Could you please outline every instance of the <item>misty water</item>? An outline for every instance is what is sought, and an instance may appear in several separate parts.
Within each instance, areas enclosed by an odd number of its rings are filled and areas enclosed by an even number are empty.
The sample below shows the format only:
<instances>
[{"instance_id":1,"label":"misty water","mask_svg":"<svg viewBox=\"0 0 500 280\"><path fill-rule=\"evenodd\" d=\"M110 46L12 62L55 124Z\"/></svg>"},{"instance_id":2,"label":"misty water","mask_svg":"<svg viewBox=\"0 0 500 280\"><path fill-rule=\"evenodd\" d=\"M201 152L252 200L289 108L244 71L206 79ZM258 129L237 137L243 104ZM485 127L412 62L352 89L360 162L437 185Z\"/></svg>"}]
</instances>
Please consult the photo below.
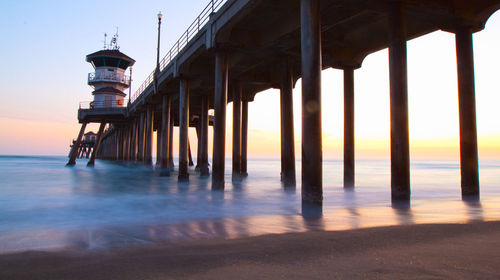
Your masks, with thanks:
<instances>
[{"instance_id":1,"label":"misty water","mask_svg":"<svg viewBox=\"0 0 500 280\"><path fill-rule=\"evenodd\" d=\"M76 167L65 167L67 157L0 156L0 253L31 250L80 249L104 249L145 244L164 243L203 238L231 238L312 230L343 230L377 226L400 225L419 223L462 223L478 221L500 220L500 161L480 161L481 200L465 202L461 200L459 163L454 161L411 161L412 202L408 207L390 204L390 160L360 160L356 162L356 187L352 192L342 188L342 161L325 161L323 166L324 180L324 204L322 214L310 216L302 214L300 183L300 161L297 161L297 186L295 190L284 189L280 182L280 160L248 160L248 178L236 183L231 182L230 161L226 161L226 186L224 191L212 191L210 178L200 178L192 167L189 183L178 183L175 172L171 177L158 177L151 168L98 160L94 168L87 168L85 159L78 160Z\"/></svg>"}]
</instances>

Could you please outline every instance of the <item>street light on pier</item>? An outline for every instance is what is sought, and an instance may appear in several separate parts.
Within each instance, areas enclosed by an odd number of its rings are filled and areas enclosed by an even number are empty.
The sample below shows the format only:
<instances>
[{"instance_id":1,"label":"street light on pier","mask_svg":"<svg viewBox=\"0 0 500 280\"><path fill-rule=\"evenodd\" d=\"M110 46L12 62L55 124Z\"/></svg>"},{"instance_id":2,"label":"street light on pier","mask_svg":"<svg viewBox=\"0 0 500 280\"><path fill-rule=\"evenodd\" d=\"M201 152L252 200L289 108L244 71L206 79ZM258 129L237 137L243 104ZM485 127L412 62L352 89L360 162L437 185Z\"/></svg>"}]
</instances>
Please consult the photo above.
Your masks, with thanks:
<instances>
[{"instance_id":1,"label":"street light on pier","mask_svg":"<svg viewBox=\"0 0 500 280\"><path fill-rule=\"evenodd\" d=\"M158 92L158 78L157 80L160 70L159 58L160 54L160 38L161 24L162 14L160 11L157 16L158 18L158 32L157 51L157 59L156 66L153 77L154 86L155 94L159 93Z\"/></svg>"},{"instance_id":2,"label":"street light on pier","mask_svg":"<svg viewBox=\"0 0 500 280\"><path fill-rule=\"evenodd\" d=\"M161 11L160 11L157 16L158 18L158 34L157 51L157 60L156 69L157 73L159 72L160 68L159 64L160 46L160 39L161 23L162 15Z\"/></svg>"}]
</instances>

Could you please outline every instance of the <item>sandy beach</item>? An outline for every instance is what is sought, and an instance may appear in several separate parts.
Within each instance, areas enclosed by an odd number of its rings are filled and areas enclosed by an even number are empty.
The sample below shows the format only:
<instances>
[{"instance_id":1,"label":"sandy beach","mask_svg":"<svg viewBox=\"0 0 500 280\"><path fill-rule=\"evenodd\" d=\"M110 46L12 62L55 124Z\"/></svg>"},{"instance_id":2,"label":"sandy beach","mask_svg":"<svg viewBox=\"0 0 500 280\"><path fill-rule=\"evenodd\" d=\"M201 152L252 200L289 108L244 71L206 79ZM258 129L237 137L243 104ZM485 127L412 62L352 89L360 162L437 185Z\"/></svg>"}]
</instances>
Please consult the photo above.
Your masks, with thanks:
<instances>
[{"instance_id":1,"label":"sandy beach","mask_svg":"<svg viewBox=\"0 0 500 280\"><path fill-rule=\"evenodd\" d=\"M433 224L373 228L345 231L322 231L261 236L236 239L218 239L186 240L173 244L152 245L101 251L28 252L0 255L0 279L500 279L500 222L479 222L467 224Z\"/></svg>"}]
</instances>

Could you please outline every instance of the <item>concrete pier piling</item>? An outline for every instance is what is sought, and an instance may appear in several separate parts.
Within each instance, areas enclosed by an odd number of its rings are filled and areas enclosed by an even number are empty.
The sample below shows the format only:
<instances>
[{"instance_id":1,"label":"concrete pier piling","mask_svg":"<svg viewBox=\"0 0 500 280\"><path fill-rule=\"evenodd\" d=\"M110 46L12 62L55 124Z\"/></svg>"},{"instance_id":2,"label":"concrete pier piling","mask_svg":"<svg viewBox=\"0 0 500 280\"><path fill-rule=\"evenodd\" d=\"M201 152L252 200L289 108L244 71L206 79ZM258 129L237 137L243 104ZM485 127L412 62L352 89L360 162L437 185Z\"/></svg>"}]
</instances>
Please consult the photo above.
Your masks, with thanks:
<instances>
[{"instance_id":1,"label":"concrete pier piling","mask_svg":"<svg viewBox=\"0 0 500 280\"><path fill-rule=\"evenodd\" d=\"M457 61L459 101L460 145L461 188L463 197L479 195L478 151L477 144L476 112L475 107L475 92L473 46L472 32L469 28L461 26L456 30L456 43Z\"/></svg>"},{"instance_id":2,"label":"concrete pier piling","mask_svg":"<svg viewBox=\"0 0 500 280\"><path fill-rule=\"evenodd\" d=\"M87 166L94 166L96 156L101 144L103 132L106 125L106 123L104 122L102 122L99 128L97 137L93 151L89 161L87 164Z\"/></svg>"},{"instance_id":3,"label":"concrete pier piling","mask_svg":"<svg viewBox=\"0 0 500 280\"><path fill-rule=\"evenodd\" d=\"M320 4L320 0L301 0L301 42L302 64L302 200L303 204L309 204L318 206L322 205L323 196L322 181L322 134L321 111L321 76L322 64L321 41L321 27Z\"/></svg>"},{"instance_id":4,"label":"concrete pier piling","mask_svg":"<svg viewBox=\"0 0 500 280\"><path fill-rule=\"evenodd\" d=\"M123 125L121 131L121 159L122 161L126 161L127 160L126 158L127 140L127 126Z\"/></svg>"},{"instance_id":5,"label":"concrete pier piling","mask_svg":"<svg viewBox=\"0 0 500 280\"><path fill-rule=\"evenodd\" d=\"M125 159L126 161L130 161L131 155L130 151L132 134L132 126L130 122L126 124L126 142L125 155Z\"/></svg>"},{"instance_id":6,"label":"concrete pier piling","mask_svg":"<svg viewBox=\"0 0 500 280\"><path fill-rule=\"evenodd\" d=\"M134 118L132 121L132 136L131 155L131 161L137 162L137 158L138 134L138 118Z\"/></svg>"},{"instance_id":7,"label":"concrete pier piling","mask_svg":"<svg viewBox=\"0 0 500 280\"><path fill-rule=\"evenodd\" d=\"M201 105L200 128L200 136L199 134L200 142L199 140L200 146L197 148L201 151L199 153L200 157L199 164L200 176L209 176L208 157L208 136L209 118L208 114L209 106L209 99L207 95L202 95Z\"/></svg>"},{"instance_id":8,"label":"concrete pier piling","mask_svg":"<svg viewBox=\"0 0 500 280\"><path fill-rule=\"evenodd\" d=\"M226 109L228 89L228 57L226 53L220 50L216 52L215 61L215 81L214 104L215 117L214 124L213 156L212 185L212 189L224 189L225 150L226 122Z\"/></svg>"},{"instance_id":9,"label":"concrete pier piling","mask_svg":"<svg viewBox=\"0 0 500 280\"><path fill-rule=\"evenodd\" d=\"M193 158L192 157L191 146L190 141L188 136L188 166L190 167L194 166Z\"/></svg>"},{"instance_id":10,"label":"concrete pier piling","mask_svg":"<svg viewBox=\"0 0 500 280\"><path fill-rule=\"evenodd\" d=\"M160 140L157 145L161 148L159 165L160 163L160 176L170 176L169 162L170 154L169 146L170 138L170 126L171 104L171 99L170 95L164 95L162 98L161 124L161 136Z\"/></svg>"},{"instance_id":11,"label":"concrete pier piling","mask_svg":"<svg viewBox=\"0 0 500 280\"><path fill-rule=\"evenodd\" d=\"M393 201L406 200L410 200L410 168L409 145L408 103L407 74L406 20L405 9L404 5L398 2L392 2L389 11L389 38L390 42L389 47L390 89L391 149L391 197Z\"/></svg>"},{"instance_id":12,"label":"concrete pier piling","mask_svg":"<svg viewBox=\"0 0 500 280\"><path fill-rule=\"evenodd\" d=\"M196 171L200 171L199 170L201 155L201 149L200 151L201 143L201 133L200 129L201 121L201 112L200 113L199 118L199 122L197 126L195 127L197 144L197 153L195 169ZM201 111L201 108L200 110Z\"/></svg>"},{"instance_id":13,"label":"concrete pier piling","mask_svg":"<svg viewBox=\"0 0 500 280\"><path fill-rule=\"evenodd\" d=\"M137 161L141 163L144 161L145 149L145 121L145 112L140 113L139 125L139 129L138 133L139 137L138 142L138 150Z\"/></svg>"},{"instance_id":14,"label":"concrete pier piling","mask_svg":"<svg viewBox=\"0 0 500 280\"><path fill-rule=\"evenodd\" d=\"M147 107L146 115L145 136L145 141L144 148L145 146L144 159L144 164L147 166L152 166L152 152L153 136L154 114L154 107L152 104L148 104Z\"/></svg>"},{"instance_id":15,"label":"concrete pier piling","mask_svg":"<svg viewBox=\"0 0 500 280\"><path fill-rule=\"evenodd\" d=\"M296 184L295 165L294 127L293 106L293 71L291 63L289 59L284 59L281 71L281 93L280 95L281 111L282 151L282 175L283 183L285 188L294 188Z\"/></svg>"},{"instance_id":16,"label":"concrete pier piling","mask_svg":"<svg viewBox=\"0 0 500 280\"><path fill-rule=\"evenodd\" d=\"M241 175L244 177L248 176L247 170L247 166L248 134L248 101L244 100L242 101L241 132Z\"/></svg>"},{"instance_id":17,"label":"concrete pier piling","mask_svg":"<svg viewBox=\"0 0 500 280\"><path fill-rule=\"evenodd\" d=\"M242 92L241 83L238 81L232 81L232 86L233 114L233 128L232 163L232 181L239 181L241 178L241 106Z\"/></svg>"},{"instance_id":18,"label":"concrete pier piling","mask_svg":"<svg viewBox=\"0 0 500 280\"><path fill-rule=\"evenodd\" d=\"M344 75L344 152L343 156L344 162L344 173L343 171L344 188L353 188L355 185L355 136L354 121L355 117L354 110L354 70L351 66L343 69Z\"/></svg>"},{"instance_id":19,"label":"concrete pier piling","mask_svg":"<svg viewBox=\"0 0 500 280\"><path fill-rule=\"evenodd\" d=\"M157 139L156 140L157 145L156 148L156 160L155 167L158 168L159 168L162 155L161 136L161 127L157 128L156 130L157 134L156 135ZM159 125L161 126L161 124Z\"/></svg>"},{"instance_id":20,"label":"concrete pier piling","mask_svg":"<svg viewBox=\"0 0 500 280\"><path fill-rule=\"evenodd\" d=\"M174 171L174 166L175 166L174 162L173 151L173 135L174 123L174 119L173 112L171 112L170 119L169 131L169 135L168 150L169 150L168 157L168 162L170 171Z\"/></svg>"},{"instance_id":21,"label":"concrete pier piling","mask_svg":"<svg viewBox=\"0 0 500 280\"><path fill-rule=\"evenodd\" d=\"M74 143L72 148L70 152L70 156L67 166L72 166L76 164L76 160L81 143L83 135L85 131L87 124L85 121L82 125L75 143Z\"/></svg>"},{"instance_id":22,"label":"concrete pier piling","mask_svg":"<svg viewBox=\"0 0 500 280\"><path fill-rule=\"evenodd\" d=\"M189 123L189 81L186 79L181 79L179 89L179 167L178 180L185 181L189 180L189 157L188 133Z\"/></svg>"},{"instance_id":23,"label":"concrete pier piling","mask_svg":"<svg viewBox=\"0 0 500 280\"><path fill-rule=\"evenodd\" d=\"M117 152L116 156L116 160L118 161L122 161L123 159L122 154L123 156L123 130L122 126L117 126L116 139Z\"/></svg>"}]
</instances>

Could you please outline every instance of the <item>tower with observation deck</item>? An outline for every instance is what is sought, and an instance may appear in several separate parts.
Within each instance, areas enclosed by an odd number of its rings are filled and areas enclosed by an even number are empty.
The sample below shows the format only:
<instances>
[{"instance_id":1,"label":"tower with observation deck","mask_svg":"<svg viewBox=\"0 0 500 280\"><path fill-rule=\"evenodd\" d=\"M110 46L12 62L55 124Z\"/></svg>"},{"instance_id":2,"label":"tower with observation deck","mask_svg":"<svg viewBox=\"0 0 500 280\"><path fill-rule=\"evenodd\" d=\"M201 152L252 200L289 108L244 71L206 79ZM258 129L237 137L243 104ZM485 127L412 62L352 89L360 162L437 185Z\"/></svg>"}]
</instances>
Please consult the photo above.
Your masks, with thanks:
<instances>
[{"instance_id":1,"label":"tower with observation deck","mask_svg":"<svg viewBox=\"0 0 500 280\"><path fill-rule=\"evenodd\" d=\"M136 62L133 59L121 52L117 47L111 49L106 49L95 52L86 56L86 61L91 63L95 70L95 72L88 74L88 84L95 89L92 93L94 95L94 99L89 105L90 108L106 108L123 107L126 95L123 91L130 87L130 77L125 74L127 68L132 66Z\"/></svg>"},{"instance_id":2,"label":"tower with observation deck","mask_svg":"<svg viewBox=\"0 0 500 280\"><path fill-rule=\"evenodd\" d=\"M127 115L127 94L124 92L131 87L131 68L136 61L120 51L117 43L118 35L116 33L111 40L110 44L106 44L106 39L103 49L86 56L86 61L92 65L95 71L88 74L88 85L95 89L92 91L93 101L81 102L78 112L78 119L82 126L79 134L70 152L68 165L74 165L76 158L78 149L81 144L82 136L88 123L101 123L96 142L100 142L104 128L107 123L119 123L124 121ZM94 164L96 148L89 162L89 166ZM130 75L126 75L127 69L130 69Z\"/></svg>"},{"instance_id":3,"label":"tower with observation deck","mask_svg":"<svg viewBox=\"0 0 500 280\"><path fill-rule=\"evenodd\" d=\"M93 94L94 100L90 102L82 102L79 109L89 109L93 111L81 111L86 114L80 116L79 110L79 121L89 115L96 114L96 109L104 109L104 111L114 108L123 108L125 104L125 99L126 95L125 90L130 88L131 84L131 77L126 74L126 70L134 65L135 60L120 51L117 42L118 36L116 33L108 46L105 42L103 50L92 53L86 56L86 61L92 65L95 71L88 74L88 85L94 88Z\"/></svg>"}]
</instances>

